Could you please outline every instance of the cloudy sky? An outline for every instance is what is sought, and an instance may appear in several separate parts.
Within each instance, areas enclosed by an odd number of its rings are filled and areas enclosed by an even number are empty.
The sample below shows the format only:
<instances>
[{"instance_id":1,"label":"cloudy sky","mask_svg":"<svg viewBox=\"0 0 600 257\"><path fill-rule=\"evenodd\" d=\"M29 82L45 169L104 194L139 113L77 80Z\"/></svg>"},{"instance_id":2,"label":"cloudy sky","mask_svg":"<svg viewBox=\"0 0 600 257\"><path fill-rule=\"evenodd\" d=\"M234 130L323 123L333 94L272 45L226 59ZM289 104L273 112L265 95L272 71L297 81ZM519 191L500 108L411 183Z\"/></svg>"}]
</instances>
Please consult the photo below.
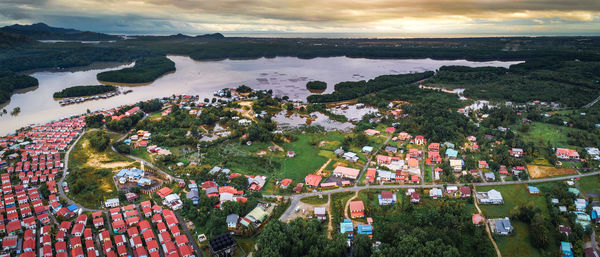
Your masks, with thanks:
<instances>
[{"instance_id":1,"label":"cloudy sky","mask_svg":"<svg viewBox=\"0 0 600 257\"><path fill-rule=\"evenodd\" d=\"M373 33L407 35L457 34L462 35L600 35L600 0L320 0L111 0L0 0L0 25L21 24L44 22L50 25L109 33L170 34L176 33L195 34L212 32L304 33Z\"/></svg>"}]
</instances>

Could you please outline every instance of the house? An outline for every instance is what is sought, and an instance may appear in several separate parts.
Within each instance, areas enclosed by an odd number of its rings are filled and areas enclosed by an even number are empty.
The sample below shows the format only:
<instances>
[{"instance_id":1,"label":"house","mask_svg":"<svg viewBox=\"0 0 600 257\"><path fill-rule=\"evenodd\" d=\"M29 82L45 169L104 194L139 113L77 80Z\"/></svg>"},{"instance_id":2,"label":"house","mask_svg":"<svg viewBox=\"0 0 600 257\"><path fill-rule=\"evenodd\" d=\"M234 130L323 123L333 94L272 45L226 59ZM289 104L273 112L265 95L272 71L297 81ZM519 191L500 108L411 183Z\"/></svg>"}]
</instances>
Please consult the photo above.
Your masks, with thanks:
<instances>
[{"instance_id":1,"label":"house","mask_svg":"<svg viewBox=\"0 0 600 257\"><path fill-rule=\"evenodd\" d=\"M327 219L326 208L324 207L315 207L314 210L314 215L318 220L323 221Z\"/></svg>"},{"instance_id":2,"label":"house","mask_svg":"<svg viewBox=\"0 0 600 257\"><path fill-rule=\"evenodd\" d=\"M558 227L559 232L565 234L567 236L569 236L571 233L571 228L567 226L561 225L559 225L559 229Z\"/></svg>"},{"instance_id":3,"label":"house","mask_svg":"<svg viewBox=\"0 0 600 257\"><path fill-rule=\"evenodd\" d=\"M373 151L373 147L369 146L364 146L361 151L361 152L369 154Z\"/></svg>"},{"instance_id":4,"label":"house","mask_svg":"<svg viewBox=\"0 0 600 257\"><path fill-rule=\"evenodd\" d=\"M356 153L350 152L345 152L342 157L344 159L348 161L350 161L354 162L358 161L359 158Z\"/></svg>"},{"instance_id":5,"label":"house","mask_svg":"<svg viewBox=\"0 0 600 257\"><path fill-rule=\"evenodd\" d=\"M248 227L251 225L259 225L267 218L269 214L264 210L262 206L258 205L240 221L240 224L245 225L243 226Z\"/></svg>"},{"instance_id":6,"label":"house","mask_svg":"<svg viewBox=\"0 0 600 257\"><path fill-rule=\"evenodd\" d=\"M111 208L118 207L120 205L119 200L118 198L110 198L112 199L107 199L104 204L106 208Z\"/></svg>"},{"instance_id":7,"label":"house","mask_svg":"<svg viewBox=\"0 0 600 257\"><path fill-rule=\"evenodd\" d=\"M341 177L351 179L356 179L360 173L360 170L352 168L340 166L337 166L332 172L334 176Z\"/></svg>"},{"instance_id":8,"label":"house","mask_svg":"<svg viewBox=\"0 0 600 257\"><path fill-rule=\"evenodd\" d=\"M353 201L349 203L350 207L350 210L351 218L360 218L364 217L364 205L362 201Z\"/></svg>"},{"instance_id":9,"label":"house","mask_svg":"<svg viewBox=\"0 0 600 257\"><path fill-rule=\"evenodd\" d=\"M557 158L559 159L566 160L577 160L579 159L579 155L577 151L575 150L563 148L557 148L555 153Z\"/></svg>"},{"instance_id":10,"label":"house","mask_svg":"<svg viewBox=\"0 0 600 257\"><path fill-rule=\"evenodd\" d=\"M430 162L436 164L440 164L442 160L442 158L439 152L429 152L428 155L429 158L428 158Z\"/></svg>"},{"instance_id":11,"label":"house","mask_svg":"<svg viewBox=\"0 0 600 257\"><path fill-rule=\"evenodd\" d=\"M295 157L295 152L293 151L288 151L286 156L289 158L291 158Z\"/></svg>"},{"instance_id":12,"label":"house","mask_svg":"<svg viewBox=\"0 0 600 257\"><path fill-rule=\"evenodd\" d=\"M310 186L315 188L318 187L322 179L322 178L320 175L310 174L305 177L305 184L306 184Z\"/></svg>"},{"instance_id":13,"label":"house","mask_svg":"<svg viewBox=\"0 0 600 257\"><path fill-rule=\"evenodd\" d=\"M483 221L484 222L485 222L485 218L480 214L473 214L472 219L473 224L477 226L481 225Z\"/></svg>"},{"instance_id":14,"label":"house","mask_svg":"<svg viewBox=\"0 0 600 257\"><path fill-rule=\"evenodd\" d=\"M468 186L461 186L459 189L460 193L460 197L462 198L466 198L471 197L471 188Z\"/></svg>"},{"instance_id":15,"label":"house","mask_svg":"<svg viewBox=\"0 0 600 257\"><path fill-rule=\"evenodd\" d=\"M439 152L440 144L438 143L430 143L428 146L428 151L431 152Z\"/></svg>"},{"instance_id":16,"label":"house","mask_svg":"<svg viewBox=\"0 0 600 257\"><path fill-rule=\"evenodd\" d=\"M368 168L366 172L365 177L366 182L371 183L373 183L375 181L376 173L376 168Z\"/></svg>"},{"instance_id":17,"label":"house","mask_svg":"<svg viewBox=\"0 0 600 257\"><path fill-rule=\"evenodd\" d=\"M228 227L228 229L235 229L237 226L239 219L239 215L235 214L229 214L226 218L226 223Z\"/></svg>"},{"instance_id":18,"label":"house","mask_svg":"<svg viewBox=\"0 0 600 257\"><path fill-rule=\"evenodd\" d=\"M479 170L480 169L485 169L489 168L489 166L487 162L488 161L482 160L481 159L478 163Z\"/></svg>"},{"instance_id":19,"label":"house","mask_svg":"<svg viewBox=\"0 0 600 257\"><path fill-rule=\"evenodd\" d=\"M454 172L461 172L463 167L463 160L450 159L450 165Z\"/></svg>"},{"instance_id":20,"label":"house","mask_svg":"<svg viewBox=\"0 0 600 257\"><path fill-rule=\"evenodd\" d=\"M373 226L370 224L358 224L357 227L357 234L366 235L367 235L370 237L372 237L373 231Z\"/></svg>"},{"instance_id":21,"label":"house","mask_svg":"<svg viewBox=\"0 0 600 257\"><path fill-rule=\"evenodd\" d=\"M397 199L397 196L391 191L382 191L378 196L379 205L390 205L396 203Z\"/></svg>"},{"instance_id":22,"label":"house","mask_svg":"<svg viewBox=\"0 0 600 257\"><path fill-rule=\"evenodd\" d=\"M410 198L410 202L413 203L419 203L420 201L420 194L416 192L412 192L414 193L411 193Z\"/></svg>"},{"instance_id":23,"label":"house","mask_svg":"<svg viewBox=\"0 0 600 257\"><path fill-rule=\"evenodd\" d=\"M485 180L489 181L493 181L496 180L495 174L492 172L488 172L484 173Z\"/></svg>"},{"instance_id":24,"label":"house","mask_svg":"<svg viewBox=\"0 0 600 257\"><path fill-rule=\"evenodd\" d=\"M511 148L513 149L509 150L509 154L514 157L516 158L520 158L523 157L524 153L523 149L519 148Z\"/></svg>"},{"instance_id":25,"label":"house","mask_svg":"<svg viewBox=\"0 0 600 257\"><path fill-rule=\"evenodd\" d=\"M394 154L398 152L398 148L390 146L386 146L385 149L386 152Z\"/></svg>"},{"instance_id":26,"label":"house","mask_svg":"<svg viewBox=\"0 0 600 257\"><path fill-rule=\"evenodd\" d=\"M429 193L430 197L434 198L432 199L437 199L443 196L442 191L440 188L434 188L430 189Z\"/></svg>"},{"instance_id":27,"label":"house","mask_svg":"<svg viewBox=\"0 0 600 257\"><path fill-rule=\"evenodd\" d=\"M418 134L415 138L414 143L417 145L424 145L425 143L425 138L423 136L419 135Z\"/></svg>"},{"instance_id":28,"label":"house","mask_svg":"<svg viewBox=\"0 0 600 257\"><path fill-rule=\"evenodd\" d=\"M376 136L380 135L380 132L376 130L372 129L368 129L364 131L365 134L369 136Z\"/></svg>"},{"instance_id":29,"label":"house","mask_svg":"<svg viewBox=\"0 0 600 257\"><path fill-rule=\"evenodd\" d=\"M505 176L508 175L508 171L506 166L504 165L500 165L499 170L498 168L498 172L501 176Z\"/></svg>"},{"instance_id":30,"label":"house","mask_svg":"<svg viewBox=\"0 0 600 257\"><path fill-rule=\"evenodd\" d=\"M291 184L292 180L290 179L282 179L279 185L281 189L287 189L290 184Z\"/></svg>"},{"instance_id":31,"label":"house","mask_svg":"<svg viewBox=\"0 0 600 257\"><path fill-rule=\"evenodd\" d=\"M560 248L561 250L561 257L573 257L574 255L573 251L572 250L572 245L571 243L562 241L561 244Z\"/></svg>"},{"instance_id":32,"label":"house","mask_svg":"<svg viewBox=\"0 0 600 257\"><path fill-rule=\"evenodd\" d=\"M199 193L197 189L192 189L194 190L190 190L186 195L186 198L191 200L192 202L192 204L197 205L199 201L200 197L199 198Z\"/></svg>"},{"instance_id":33,"label":"house","mask_svg":"<svg viewBox=\"0 0 600 257\"><path fill-rule=\"evenodd\" d=\"M340 233L342 234L346 234L346 235L348 239L352 239L353 238L354 230L353 224L351 220L349 219L344 219L344 221L340 223Z\"/></svg>"},{"instance_id":34,"label":"house","mask_svg":"<svg viewBox=\"0 0 600 257\"><path fill-rule=\"evenodd\" d=\"M447 148L445 152L446 156L450 159L456 159L458 155L458 151L455 150L450 148Z\"/></svg>"},{"instance_id":35,"label":"house","mask_svg":"<svg viewBox=\"0 0 600 257\"><path fill-rule=\"evenodd\" d=\"M530 194L534 195L538 195L540 194L540 190L536 187L532 186L528 186L529 195Z\"/></svg>"},{"instance_id":36,"label":"house","mask_svg":"<svg viewBox=\"0 0 600 257\"><path fill-rule=\"evenodd\" d=\"M208 244L210 253L213 256L222 257L229 256L233 256L236 245L235 239L233 237L230 233L225 233L218 236L214 237L210 239Z\"/></svg>"},{"instance_id":37,"label":"house","mask_svg":"<svg viewBox=\"0 0 600 257\"><path fill-rule=\"evenodd\" d=\"M477 200L478 200L480 204L503 204L503 200L502 196L500 192L493 189L486 192L477 192Z\"/></svg>"},{"instance_id":38,"label":"house","mask_svg":"<svg viewBox=\"0 0 600 257\"><path fill-rule=\"evenodd\" d=\"M585 211L587 206L587 201L584 199L579 198L574 201L576 211Z\"/></svg>"},{"instance_id":39,"label":"house","mask_svg":"<svg viewBox=\"0 0 600 257\"><path fill-rule=\"evenodd\" d=\"M495 226L493 226L494 230L494 233L502 235L509 235L514 230L513 226L512 226L509 218L505 218L503 219L497 219L495 222Z\"/></svg>"}]
</instances>

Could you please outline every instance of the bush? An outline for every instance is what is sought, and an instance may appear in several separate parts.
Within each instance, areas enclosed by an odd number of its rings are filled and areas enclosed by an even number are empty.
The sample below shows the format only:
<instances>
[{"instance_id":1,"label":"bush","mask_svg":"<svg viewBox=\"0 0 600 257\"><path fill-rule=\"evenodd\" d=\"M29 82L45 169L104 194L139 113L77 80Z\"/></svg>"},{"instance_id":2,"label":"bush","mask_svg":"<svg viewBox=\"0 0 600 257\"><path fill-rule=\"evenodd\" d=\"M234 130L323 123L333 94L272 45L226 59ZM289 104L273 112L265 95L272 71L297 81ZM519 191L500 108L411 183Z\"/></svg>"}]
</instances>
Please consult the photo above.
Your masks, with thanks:
<instances>
[{"instance_id":1,"label":"bush","mask_svg":"<svg viewBox=\"0 0 600 257\"><path fill-rule=\"evenodd\" d=\"M89 141L91 146L95 149L100 152L104 151L109 146L110 142L110 138L106 132L104 131L92 131L90 137Z\"/></svg>"}]
</instances>

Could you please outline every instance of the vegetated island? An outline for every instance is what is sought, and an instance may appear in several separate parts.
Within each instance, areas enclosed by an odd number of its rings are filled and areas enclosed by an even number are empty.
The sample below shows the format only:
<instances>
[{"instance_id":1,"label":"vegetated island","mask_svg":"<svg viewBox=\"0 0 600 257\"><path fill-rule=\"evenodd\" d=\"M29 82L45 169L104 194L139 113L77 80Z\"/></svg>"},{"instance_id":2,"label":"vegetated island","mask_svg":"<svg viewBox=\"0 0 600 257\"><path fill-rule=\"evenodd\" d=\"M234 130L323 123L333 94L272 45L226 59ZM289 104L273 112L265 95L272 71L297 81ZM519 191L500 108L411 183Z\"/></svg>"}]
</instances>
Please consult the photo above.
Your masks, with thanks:
<instances>
[{"instance_id":1,"label":"vegetated island","mask_svg":"<svg viewBox=\"0 0 600 257\"><path fill-rule=\"evenodd\" d=\"M99 81L111 83L147 83L155 80L165 74L176 70L174 62L163 56L158 57L149 57L138 59L133 67L119 70L102 72L96 75Z\"/></svg>"},{"instance_id":2,"label":"vegetated island","mask_svg":"<svg viewBox=\"0 0 600 257\"><path fill-rule=\"evenodd\" d=\"M334 102L354 99L369 94L388 88L400 85L410 84L430 77L434 75L433 70L421 73L404 74L396 75L387 75L379 76L373 79L366 81L365 80L353 82L348 81L339 83L334 86L334 92L330 94L316 95L311 95L306 98L311 103L319 103Z\"/></svg>"},{"instance_id":3,"label":"vegetated island","mask_svg":"<svg viewBox=\"0 0 600 257\"><path fill-rule=\"evenodd\" d=\"M319 91L323 90L324 91L327 87L327 83L322 81L309 81L306 85L307 89L310 90Z\"/></svg>"},{"instance_id":4,"label":"vegetated island","mask_svg":"<svg viewBox=\"0 0 600 257\"><path fill-rule=\"evenodd\" d=\"M108 85L84 85L80 86L75 86L67 88L53 94L53 98L57 98L76 97L91 96L110 92L118 90L116 86Z\"/></svg>"},{"instance_id":5,"label":"vegetated island","mask_svg":"<svg viewBox=\"0 0 600 257\"><path fill-rule=\"evenodd\" d=\"M38 80L33 77L25 75L19 75L9 71L0 71L0 105L10 100L11 95L15 90L38 86Z\"/></svg>"}]
</instances>

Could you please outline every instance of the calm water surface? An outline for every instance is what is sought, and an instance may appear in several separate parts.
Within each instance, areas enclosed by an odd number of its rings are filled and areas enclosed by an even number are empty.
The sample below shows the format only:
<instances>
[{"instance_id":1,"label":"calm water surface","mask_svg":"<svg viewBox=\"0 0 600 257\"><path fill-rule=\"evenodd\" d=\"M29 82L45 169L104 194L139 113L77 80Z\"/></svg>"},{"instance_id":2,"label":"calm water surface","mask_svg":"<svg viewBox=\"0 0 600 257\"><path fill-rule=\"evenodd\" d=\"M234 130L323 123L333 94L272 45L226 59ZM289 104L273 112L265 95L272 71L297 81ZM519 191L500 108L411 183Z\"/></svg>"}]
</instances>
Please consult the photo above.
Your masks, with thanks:
<instances>
[{"instance_id":1,"label":"calm water surface","mask_svg":"<svg viewBox=\"0 0 600 257\"><path fill-rule=\"evenodd\" d=\"M121 95L107 99L87 101L83 103L64 106L60 106L58 102L52 98L52 94L65 88L78 85L91 85L100 83L96 80L96 74L108 70L120 69L131 65L119 65L109 68L73 71L52 72L46 71L32 73L40 82L37 89L13 95L9 104L4 107L9 113L15 107L20 107L21 113L16 116L4 115L0 117L0 135L4 135L24 126L41 123L83 113L89 110L109 109L118 106L158 97L169 96L173 94L190 94L211 97L216 90L226 87L234 87L244 84L257 89L272 89L277 96L287 95L292 99L303 99L311 93L305 88L307 80L321 80L328 83L327 93L333 91L333 85L339 82L365 80L386 74L396 74L434 70L444 65L487 66L507 67L518 62L473 62L462 60L437 60L425 59L383 60L340 57L318 58L307 60L290 57L267 58L248 60L195 61L185 56L167 56L176 63L176 72L163 76L149 85L132 87L133 92L126 95Z\"/></svg>"}]
</instances>

